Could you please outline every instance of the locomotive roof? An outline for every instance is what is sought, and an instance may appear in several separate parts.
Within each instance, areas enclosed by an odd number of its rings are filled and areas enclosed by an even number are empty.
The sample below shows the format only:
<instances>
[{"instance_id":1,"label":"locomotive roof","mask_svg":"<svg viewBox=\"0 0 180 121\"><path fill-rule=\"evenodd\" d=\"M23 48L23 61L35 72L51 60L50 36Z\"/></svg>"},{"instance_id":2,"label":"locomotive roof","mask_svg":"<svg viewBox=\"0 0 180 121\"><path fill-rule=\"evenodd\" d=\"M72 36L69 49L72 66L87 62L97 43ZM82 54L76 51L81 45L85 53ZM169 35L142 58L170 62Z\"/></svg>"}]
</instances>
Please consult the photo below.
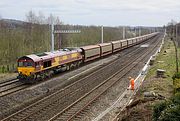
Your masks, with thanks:
<instances>
[{"instance_id":1,"label":"locomotive roof","mask_svg":"<svg viewBox=\"0 0 180 121\"><path fill-rule=\"evenodd\" d=\"M78 52L82 52L82 50L80 49L76 49L72 50L68 50L70 51L66 50L59 50L51 52L46 52L38 54L34 54L23 56L26 57L27 57L31 59L35 62L41 61L42 60L46 60L59 56L61 56L69 54Z\"/></svg>"},{"instance_id":2,"label":"locomotive roof","mask_svg":"<svg viewBox=\"0 0 180 121\"><path fill-rule=\"evenodd\" d=\"M34 54L29 55L25 56L31 59L35 62L41 61L41 58L38 56Z\"/></svg>"}]
</instances>

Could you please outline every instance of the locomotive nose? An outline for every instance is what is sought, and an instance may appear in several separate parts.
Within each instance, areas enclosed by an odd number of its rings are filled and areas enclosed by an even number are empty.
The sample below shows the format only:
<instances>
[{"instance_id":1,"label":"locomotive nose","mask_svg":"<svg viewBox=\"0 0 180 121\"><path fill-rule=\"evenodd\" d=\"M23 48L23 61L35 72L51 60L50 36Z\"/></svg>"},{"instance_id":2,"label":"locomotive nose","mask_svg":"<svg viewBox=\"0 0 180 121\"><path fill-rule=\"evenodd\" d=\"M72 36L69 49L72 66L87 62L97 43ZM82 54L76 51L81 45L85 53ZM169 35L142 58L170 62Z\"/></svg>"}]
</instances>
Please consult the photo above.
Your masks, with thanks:
<instances>
[{"instance_id":1,"label":"locomotive nose","mask_svg":"<svg viewBox=\"0 0 180 121\"><path fill-rule=\"evenodd\" d=\"M18 71L18 72L22 74L23 75L30 76L30 75L33 71L35 69L31 68L20 68L19 66Z\"/></svg>"}]
</instances>

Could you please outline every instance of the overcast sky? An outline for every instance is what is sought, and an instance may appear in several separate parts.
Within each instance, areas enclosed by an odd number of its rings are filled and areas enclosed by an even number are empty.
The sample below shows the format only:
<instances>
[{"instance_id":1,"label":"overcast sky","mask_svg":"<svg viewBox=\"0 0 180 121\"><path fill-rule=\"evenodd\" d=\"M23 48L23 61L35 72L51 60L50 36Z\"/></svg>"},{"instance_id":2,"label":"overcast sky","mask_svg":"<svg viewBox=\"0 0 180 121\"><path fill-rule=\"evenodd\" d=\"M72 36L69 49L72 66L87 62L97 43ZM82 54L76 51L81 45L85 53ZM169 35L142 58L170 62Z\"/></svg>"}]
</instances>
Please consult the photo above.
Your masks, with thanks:
<instances>
[{"instance_id":1,"label":"overcast sky","mask_svg":"<svg viewBox=\"0 0 180 121\"><path fill-rule=\"evenodd\" d=\"M59 16L62 21L67 24L71 24L92 25L106 25L111 26L126 25L137 26L141 25L148 26L161 26L166 24L173 19L176 21L180 21L180 0L0 0L0 15L4 18L23 20L25 20L25 15L31 10L37 13L40 11L47 16L51 13L54 15Z\"/></svg>"}]
</instances>

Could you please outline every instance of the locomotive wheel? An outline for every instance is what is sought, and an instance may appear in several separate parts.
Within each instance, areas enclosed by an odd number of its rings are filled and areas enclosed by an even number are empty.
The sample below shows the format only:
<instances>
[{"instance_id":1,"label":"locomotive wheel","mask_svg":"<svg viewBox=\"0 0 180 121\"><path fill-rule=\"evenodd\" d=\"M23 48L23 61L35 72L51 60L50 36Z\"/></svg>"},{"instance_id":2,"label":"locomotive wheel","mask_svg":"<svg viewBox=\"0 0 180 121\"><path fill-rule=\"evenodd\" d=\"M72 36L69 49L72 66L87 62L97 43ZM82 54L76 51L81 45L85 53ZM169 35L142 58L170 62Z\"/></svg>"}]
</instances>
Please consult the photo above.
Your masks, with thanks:
<instances>
[{"instance_id":1,"label":"locomotive wheel","mask_svg":"<svg viewBox=\"0 0 180 121\"><path fill-rule=\"evenodd\" d=\"M73 63L71 64L70 65L70 69L71 71L74 67Z\"/></svg>"},{"instance_id":2,"label":"locomotive wheel","mask_svg":"<svg viewBox=\"0 0 180 121\"><path fill-rule=\"evenodd\" d=\"M51 78L53 75L54 73L51 69L48 73L48 78Z\"/></svg>"},{"instance_id":3,"label":"locomotive wheel","mask_svg":"<svg viewBox=\"0 0 180 121\"><path fill-rule=\"evenodd\" d=\"M80 67L81 62L79 60L77 63L77 67Z\"/></svg>"},{"instance_id":4,"label":"locomotive wheel","mask_svg":"<svg viewBox=\"0 0 180 121\"><path fill-rule=\"evenodd\" d=\"M45 72L41 72L40 75L40 77L43 81L46 77Z\"/></svg>"},{"instance_id":5,"label":"locomotive wheel","mask_svg":"<svg viewBox=\"0 0 180 121\"><path fill-rule=\"evenodd\" d=\"M70 65L66 65L66 70L69 71L70 69Z\"/></svg>"}]
</instances>

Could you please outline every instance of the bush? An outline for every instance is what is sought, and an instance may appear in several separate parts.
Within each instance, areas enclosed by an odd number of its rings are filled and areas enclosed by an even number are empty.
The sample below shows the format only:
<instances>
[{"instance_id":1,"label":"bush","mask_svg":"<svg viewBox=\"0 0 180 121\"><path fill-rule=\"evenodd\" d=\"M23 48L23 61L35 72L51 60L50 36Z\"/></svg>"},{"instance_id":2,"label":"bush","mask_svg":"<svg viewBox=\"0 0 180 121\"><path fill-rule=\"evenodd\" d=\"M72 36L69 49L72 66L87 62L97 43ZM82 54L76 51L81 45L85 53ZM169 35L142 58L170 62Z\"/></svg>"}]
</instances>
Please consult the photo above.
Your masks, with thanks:
<instances>
[{"instance_id":1,"label":"bush","mask_svg":"<svg viewBox=\"0 0 180 121\"><path fill-rule=\"evenodd\" d=\"M180 105L175 105L163 111L162 115L160 116L159 121L179 121L180 117Z\"/></svg>"},{"instance_id":2,"label":"bush","mask_svg":"<svg viewBox=\"0 0 180 121\"><path fill-rule=\"evenodd\" d=\"M156 121L179 121L180 117L180 93L177 93L172 97L173 98L169 100L171 101L166 101L159 103L154 106L153 115L153 120Z\"/></svg>"},{"instance_id":3,"label":"bush","mask_svg":"<svg viewBox=\"0 0 180 121\"><path fill-rule=\"evenodd\" d=\"M176 93L174 97L173 95L172 102L176 105L180 105L180 93Z\"/></svg>"},{"instance_id":4,"label":"bush","mask_svg":"<svg viewBox=\"0 0 180 121\"><path fill-rule=\"evenodd\" d=\"M172 78L174 81L177 77L177 79L180 79L180 72L176 73L175 73Z\"/></svg>"},{"instance_id":5,"label":"bush","mask_svg":"<svg viewBox=\"0 0 180 121\"><path fill-rule=\"evenodd\" d=\"M173 79L174 93L179 92L180 92L180 72L176 73L175 73L172 78Z\"/></svg>"},{"instance_id":6,"label":"bush","mask_svg":"<svg viewBox=\"0 0 180 121\"><path fill-rule=\"evenodd\" d=\"M162 111L165 110L167 106L167 102L164 101L164 102L159 103L154 106L153 115L153 117L154 121L158 121Z\"/></svg>"}]
</instances>

